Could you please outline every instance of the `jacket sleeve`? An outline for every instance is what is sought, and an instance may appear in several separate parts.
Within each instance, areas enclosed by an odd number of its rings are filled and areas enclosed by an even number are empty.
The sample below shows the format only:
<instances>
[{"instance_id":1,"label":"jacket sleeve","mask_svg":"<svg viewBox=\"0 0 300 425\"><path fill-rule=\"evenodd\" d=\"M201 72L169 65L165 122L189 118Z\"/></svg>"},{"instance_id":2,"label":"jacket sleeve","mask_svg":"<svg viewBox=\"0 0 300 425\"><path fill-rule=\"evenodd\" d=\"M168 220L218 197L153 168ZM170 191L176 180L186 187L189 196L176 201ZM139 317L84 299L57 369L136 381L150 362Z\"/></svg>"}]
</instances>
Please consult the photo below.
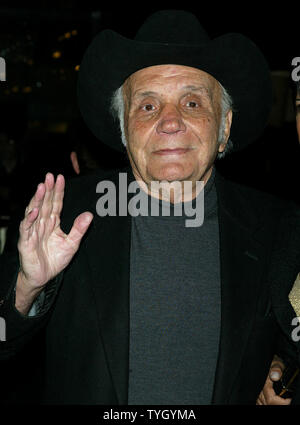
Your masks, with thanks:
<instances>
[{"instance_id":1,"label":"jacket sleeve","mask_svg":"<svg viewBox=\"0 0 300 425\"><path fill-rule=\"evenodd\" d=\"M11 253L0 255L0 314L3 330L0 343L0 360L9 358L13 356L18 352L46 325L51 314L53 304L62 279L62 273L47 284L44 290L35 301L35 314L24 315L17 310L15 306L15 289L17 277L19 269L19 264L18 255Z\"/></svg>"}]
</instances>

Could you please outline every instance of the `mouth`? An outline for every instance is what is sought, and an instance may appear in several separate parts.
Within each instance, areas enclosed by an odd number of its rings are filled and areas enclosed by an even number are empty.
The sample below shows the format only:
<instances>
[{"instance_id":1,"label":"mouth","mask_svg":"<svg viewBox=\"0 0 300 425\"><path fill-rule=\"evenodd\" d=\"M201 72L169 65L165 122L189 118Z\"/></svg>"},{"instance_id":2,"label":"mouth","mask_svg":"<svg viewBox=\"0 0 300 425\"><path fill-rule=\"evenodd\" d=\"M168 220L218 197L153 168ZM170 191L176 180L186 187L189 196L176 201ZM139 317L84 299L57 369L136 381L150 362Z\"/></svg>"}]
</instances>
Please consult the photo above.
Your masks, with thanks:
<instances>
[{"instance_id":1,"label":"mouth","mask_svg":"<svg viewBox=\"0 0 300 425\"><path fill-rule=\"evenodd\" d=\"M192 150L189 148L175 148L171 149L163 149L152 152L156 155L164 156L167 155L183 155Z\"/></svg>"}]
</instances>

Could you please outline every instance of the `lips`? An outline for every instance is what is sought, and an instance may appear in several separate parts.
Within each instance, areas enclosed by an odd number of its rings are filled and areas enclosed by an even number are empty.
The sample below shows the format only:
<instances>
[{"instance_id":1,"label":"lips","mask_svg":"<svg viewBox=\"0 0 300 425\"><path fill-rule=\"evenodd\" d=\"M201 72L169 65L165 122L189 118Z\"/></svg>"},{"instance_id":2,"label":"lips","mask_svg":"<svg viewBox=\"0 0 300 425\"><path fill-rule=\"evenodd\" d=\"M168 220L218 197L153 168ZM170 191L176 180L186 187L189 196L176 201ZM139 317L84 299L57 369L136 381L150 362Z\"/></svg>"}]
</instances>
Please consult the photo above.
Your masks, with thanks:
<instances>
[{"instance_id":1,"label":"lips","mask_svg":"<svg viewBox=\"0 0 300 425\"><path fill-rule=\"evenodd\" d=\"M163 149L152 152L156 155L162 155L160 156L169 155L182 155L190 151L190 149L188 148L175 148L171 149Z\"/></svg>"}]
</instances>

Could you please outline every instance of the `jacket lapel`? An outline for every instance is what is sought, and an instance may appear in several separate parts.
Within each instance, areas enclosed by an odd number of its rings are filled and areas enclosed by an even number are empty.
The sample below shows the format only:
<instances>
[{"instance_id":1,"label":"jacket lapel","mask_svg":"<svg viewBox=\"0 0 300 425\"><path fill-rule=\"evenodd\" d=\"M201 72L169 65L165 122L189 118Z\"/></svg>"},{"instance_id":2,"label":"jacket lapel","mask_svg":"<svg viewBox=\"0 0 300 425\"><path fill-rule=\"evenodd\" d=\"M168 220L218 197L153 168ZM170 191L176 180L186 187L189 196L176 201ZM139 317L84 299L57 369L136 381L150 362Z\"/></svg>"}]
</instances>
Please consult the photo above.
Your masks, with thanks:
<instances>
[{"instance_id":1,"label":"jacket lapel","mask_svg":"<svg viewBox=\"0 0 300 425\"><path fill-rule=\"evenodd\" d=\"M220 244L221 286L221 329L218 360L213 398L213 404L223 404L228 402L239 368L246 345L248 336L254 316L255 308L258 296L258 290L262 269L263 247L253 236L255 221L245 210L245 205L239 205L239 200L232 198L232 193L220 176L216 175L216 184L218 196L219 212Z\"/></svg>"},{"instance_id":2,"label":"jacket lapel","mask_svg":"<svg viewBox=\"0 0 300 425\"><path fill-rule=\"evenodd\" d=\"M94 218L86 246L87 259L92 273L91 283L94 294L99 321L100 335L105 349L107 362L118 404L126 404L128 397L129 340L129 279L130 257L131 227L131 216L111 216L99 217L94 206L101 195L96 193L93 208ZM115 182L118 205L118 173L110 180ZM129 182L132 178L129 172Z\"/></svg>"}]
</instances>

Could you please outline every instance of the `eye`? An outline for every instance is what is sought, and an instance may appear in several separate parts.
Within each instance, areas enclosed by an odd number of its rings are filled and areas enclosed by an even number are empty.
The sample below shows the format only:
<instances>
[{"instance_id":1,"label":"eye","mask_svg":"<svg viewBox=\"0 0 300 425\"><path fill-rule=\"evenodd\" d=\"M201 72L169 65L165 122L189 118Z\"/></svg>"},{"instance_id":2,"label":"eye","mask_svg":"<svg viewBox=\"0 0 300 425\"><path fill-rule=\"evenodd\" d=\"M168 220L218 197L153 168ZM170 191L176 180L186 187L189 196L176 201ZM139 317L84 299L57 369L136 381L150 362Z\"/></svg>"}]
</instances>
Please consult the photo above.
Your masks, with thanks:
<instances>
[{"instance_id":1,"label":"eye","mask_svg":"<svg viewBox=\"0 0 300 425\"><path fill-rule=\"evenodd\" d=\"M195 101L189 101L185 104L190 108L195 108L199 107L199 104Z\"/></svg>"},{"instance_id":2,"label":"eye","mask_svg":"<svg viewBox=\"0 0 300 425\"><path fill-rule=\"evenodd\" d=\"M146 104L144 105L143 105L141 109L148 112L151 111L153 111L155 108L155 106L151 104Z\"/></svg>"}]
</instances>

